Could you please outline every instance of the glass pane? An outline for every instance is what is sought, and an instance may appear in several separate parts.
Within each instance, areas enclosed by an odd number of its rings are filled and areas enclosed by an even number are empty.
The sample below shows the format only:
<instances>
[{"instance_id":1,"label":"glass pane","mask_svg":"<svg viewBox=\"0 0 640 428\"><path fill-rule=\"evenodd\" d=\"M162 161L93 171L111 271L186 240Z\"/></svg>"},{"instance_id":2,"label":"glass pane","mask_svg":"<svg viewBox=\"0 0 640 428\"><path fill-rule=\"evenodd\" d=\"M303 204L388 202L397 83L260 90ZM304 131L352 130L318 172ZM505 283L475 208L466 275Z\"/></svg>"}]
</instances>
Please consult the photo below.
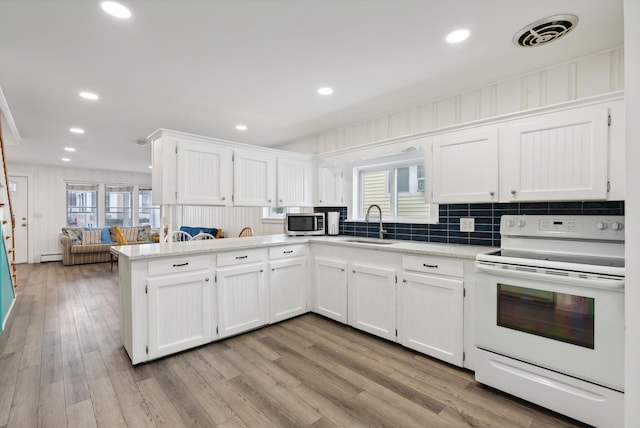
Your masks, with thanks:
<instances>
[{"instance_id":1,"label":"glass pane","mask_svg":"<svg viewBox=\"0 0 640 428\"><path fill-rule=\"evenodd\" d=\"M497 325L504 327L588 348L594 349L594 299L592 298L520 287L504 284L498 284Z\"/></svg>"},{"instance_id":2,"label":"glass pane","mask_svg":"<svg viewBox=\"0 0 640 428\"><path fill-rule=\"evenodd\" d=\"M157 228L160 227L160 207L152 205L152 193L151 189L140 188L139 191L138 223L141 225L149 225L153 228Z\"/></svg>"},{"instance_id":3,"label":"glass pane","mask_svg":"<svg viewBox=\"0 0 640 428\"><path fill-rule=\"evenodd\" d=\"M124 190L123 187L117 186L105 186L105 226L112 226L117 225L127 227L132 225L132 212L131 208L132 202L132 192L129 190Z\"/></svg>"},{"instance_id":4,"label":"glass pane","mask_svg":"<svg viewBox=\"0 0 640 428\"><path fill-rule=\"evenodd\" d=\"M97 227L97 192L93 191L67 190L67 226L80 227Z\"/></svg>"},{"instance_id":5,"label":"glass pane","mask_svg":"<svg viewBox=\"0 0 640 428\"><path fill-rule=\"evenodd\" d=\"M391 196L389 190L389 170L384 170L382 171L361 171L361 181L363 192L362 198L363 202L362 213L365 214L368 207L372 204L376 204L380 206L383 215L391 215ZM377 216L377 209L375 213Z\"/></svg>"},{"instance_id":6,"label":"glass pane","mask_svg":"<svg viewBox=\"0 0 640 428\"><path fill-rule=\"evenodd\" d=\"M398 193L406 193L410 192L410 167L403 167L401 168L397 168L396 173L397 171L397 187Z\"/></svg>"}]
</instances>

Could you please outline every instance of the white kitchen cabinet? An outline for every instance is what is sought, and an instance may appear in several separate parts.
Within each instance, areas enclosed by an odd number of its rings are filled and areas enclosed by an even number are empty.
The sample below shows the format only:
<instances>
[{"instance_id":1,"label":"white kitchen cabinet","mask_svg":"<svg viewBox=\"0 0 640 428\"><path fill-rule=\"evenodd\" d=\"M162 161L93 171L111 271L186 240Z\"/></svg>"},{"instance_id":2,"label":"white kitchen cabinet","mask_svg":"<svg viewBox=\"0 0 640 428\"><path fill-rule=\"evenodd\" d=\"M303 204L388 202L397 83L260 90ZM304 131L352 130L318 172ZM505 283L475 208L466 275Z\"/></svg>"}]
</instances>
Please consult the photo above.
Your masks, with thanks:
<instances>
[{"instance_id":1,"label":"white kitchen cabinet","mask_svg":"<svg viewBox=\"0 0 640 428\"><path fill-rule=\"evenodd\" d=\"M202 205L220 205L225 206L231 204L233 176L232 163L233 150L226 146L209 141L203 137L192 136L163 130L151 135L153 172L152 171L153 203L158 205L173 204Z\"/></svg>"},{"instance_id":2,"label":"white kitchen cabinet","mask_svg":"<svg viewBox=\"0 0 640 428\"><path fill-rule=\"evenodd\" d=\"M317 202L317 206L344 206L342 183L343 185L343 173L342 168L321 166L317 170L317 189L318 193Z\"/></svg>"},{"instance_id":3,"label":"white kitchen cabinet","mask_svg":"<svg viewBox=\"0 0 640 428\"><path fill-rule=\"evenodd\" d=\"M308 282L307 257L295 257L276 260L269 261L269 322L272 323L278 322L307 312L307 294Z\"/></svg>"},{"instance_id":4,"label":"white kitchen cabinet","mask_svg":"<svg viewBox=\"0 0 640 428\"><path fill-rule=\"evenodd\" d=\"M212 315L215 319L215 308L212 304L212 290L215 286L210 270L198 270L177 274L163 275L149 278L147 283L148 299L148 358L153 359L204 344L213 340L212 327Z\"/></svg>"},{"instance_id":5,"label":"white kitchen cabinet","mask_svg":"<svg viewBox=\"0 0 640 428\"><path fill-rule=\"evenodd\" d=\"M352 263L350 269L348 288L348 321L349 325L375 335L395 341L396 337L396 270Z\"/></svg>"},{"instance_id":6,"label":"white kitchen cabinet","mask_svg":"<svg viewBox=\"0 0 640 428\"><path fill-rule=\"evenodd\" d=\"M498 138L498 129L495 125L468 130L452 132L435 137L432 143L433 156L432 173L432 203L466 203L497 202L499 189Z\"/></svg>"},{"instance_id":7,"label":"white kitchen cabinet","mask_svg":"<svg viewBox=\"0 0 640 428\"><path fill-rule=\"evenodd\" d=\"M262 207L275 205L276 195L276 157L262 152L250 150L234 150L234 188L233 203L237 206L258 206Z\"/></svg>"},{"instance_id":8,"label":"white kitchen cabinet","mask_svg":"<svg viewBox=\"0 0 640 428\"><path fill-rule=\"evenodd\" d=\"M311 207L313 203L312 198L312 165L311 161L302 159L283 157L277 157L277 206Z\"/></svg>"},{"instance_id":9,"label":"white kitchen cabinet","mask_svg":"<svg viewBox=\"0 0 640 428\"><path fill-rule=\"evenodd\" d=\"M347 270L348 266L346 262L316 257L314 263L315 285L315 312L340 322L347 323L347 290L348 274Z\"/></svg>"},{"instance_id":10,"label":"white kitchen cabinet","mask_svg":"<svg viewBox=\"0 0 640 428\"><path fill-rule=\"evenodd\" d=\"M506 202L516 201L581 200L607 199L608 177L608 128L609 108L605 105L595 105L514 120L504 125L504 130L500 143L500 200Z\"/></svg>"},{"instance_id":11,"label":"white kitchen cabinet","mask_svg":"<svg viewBox=\"0 0 640 428\"><path fill-rule=\"evenodd\" d=\"M219 316L218 329L218 336L222 338L237 334L267 324L266 257L265 250L247 250L222 253L218 255L217 285L218 291L218 312Z\"/></svg>"},{"instance_id":12,"label":"white kitchen cabinet","mask_svg":"<svg viewBox=\"0 0 640 428\"><path fill-rule=\"evenodd\" d=\"M400 303L398 311L400 318L399 338L402 345L458 366L463 366L463 346L464 342L463 313L464 288L463 277L463 264L459 261L430 257L404 256L402 278L399 288Z\"/></svg>"}]
</instances>

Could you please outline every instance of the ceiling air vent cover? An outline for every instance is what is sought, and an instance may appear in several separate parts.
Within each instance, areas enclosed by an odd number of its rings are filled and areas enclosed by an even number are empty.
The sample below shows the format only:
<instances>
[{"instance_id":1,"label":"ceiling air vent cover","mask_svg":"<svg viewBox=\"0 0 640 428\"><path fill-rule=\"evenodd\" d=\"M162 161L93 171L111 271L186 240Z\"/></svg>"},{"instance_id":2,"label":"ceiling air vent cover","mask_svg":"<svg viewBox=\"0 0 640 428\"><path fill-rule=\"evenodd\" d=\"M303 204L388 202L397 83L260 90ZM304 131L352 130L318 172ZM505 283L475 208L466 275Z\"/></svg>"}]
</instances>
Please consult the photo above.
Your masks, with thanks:
<instances>
[{"instance_id":1,"label":"ceiling air vent cover","mask_svg":"<svg viewBox=\"0 0 640 428\"><path fill-rule=\"evenodd\" d=\"M543 45L553 41L565 35L573 29L578 24L578 17L574 15L557 15L548 17L535 22L521 29L514 37L514 43L523 47L534 47Z\"/></svg>"}]
</instances>

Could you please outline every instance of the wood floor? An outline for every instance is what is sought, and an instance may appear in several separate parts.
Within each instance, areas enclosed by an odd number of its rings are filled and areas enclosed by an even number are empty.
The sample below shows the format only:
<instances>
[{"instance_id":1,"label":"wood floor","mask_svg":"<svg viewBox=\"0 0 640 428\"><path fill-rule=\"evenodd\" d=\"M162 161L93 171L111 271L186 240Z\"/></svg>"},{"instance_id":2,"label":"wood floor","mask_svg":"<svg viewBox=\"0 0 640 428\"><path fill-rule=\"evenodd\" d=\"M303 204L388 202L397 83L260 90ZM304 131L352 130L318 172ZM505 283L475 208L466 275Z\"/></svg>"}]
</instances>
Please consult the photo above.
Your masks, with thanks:
<instances>
[{"instance_id":1,"label":"wood floor","mask_svg":"<svg viewBox=\"0 0 640 428\"><path fill-rule=\"evenodd\" d=\"M5 331L0 336L0 427L137 427L154 426L177 427L452 427L476 426L497 427L569 427L582 426L574 421L475 383L472 373L439 362L396 345L311 314L146 364L133 367L119 341L119 319L117 273L109 271L109 263L64 267L59 262L18 266L19 296Z\"/></svg>"}]
</instances>

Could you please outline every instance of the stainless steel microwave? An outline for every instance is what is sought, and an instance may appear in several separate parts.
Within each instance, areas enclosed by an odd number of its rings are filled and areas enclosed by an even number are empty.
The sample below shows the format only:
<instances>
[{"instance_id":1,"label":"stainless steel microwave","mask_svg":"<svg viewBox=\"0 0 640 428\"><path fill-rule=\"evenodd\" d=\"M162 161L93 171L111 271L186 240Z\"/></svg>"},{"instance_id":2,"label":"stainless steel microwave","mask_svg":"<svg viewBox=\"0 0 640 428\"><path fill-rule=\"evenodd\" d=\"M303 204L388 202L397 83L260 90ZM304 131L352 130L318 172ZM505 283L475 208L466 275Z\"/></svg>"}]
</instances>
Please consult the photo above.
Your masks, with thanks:
<instances>
[{"instance_id":1,"label":"stainless steel microwave","mask_svg":"<svg viewBox=\"0 0 640 428\"><path fill-rule=\"evenodd\" d=\"M320 235L325 235L325 217L323 213L299 213L297 214L286 214L284 226L284 232L289 236Z\"/></svg>"}]
</instances>

